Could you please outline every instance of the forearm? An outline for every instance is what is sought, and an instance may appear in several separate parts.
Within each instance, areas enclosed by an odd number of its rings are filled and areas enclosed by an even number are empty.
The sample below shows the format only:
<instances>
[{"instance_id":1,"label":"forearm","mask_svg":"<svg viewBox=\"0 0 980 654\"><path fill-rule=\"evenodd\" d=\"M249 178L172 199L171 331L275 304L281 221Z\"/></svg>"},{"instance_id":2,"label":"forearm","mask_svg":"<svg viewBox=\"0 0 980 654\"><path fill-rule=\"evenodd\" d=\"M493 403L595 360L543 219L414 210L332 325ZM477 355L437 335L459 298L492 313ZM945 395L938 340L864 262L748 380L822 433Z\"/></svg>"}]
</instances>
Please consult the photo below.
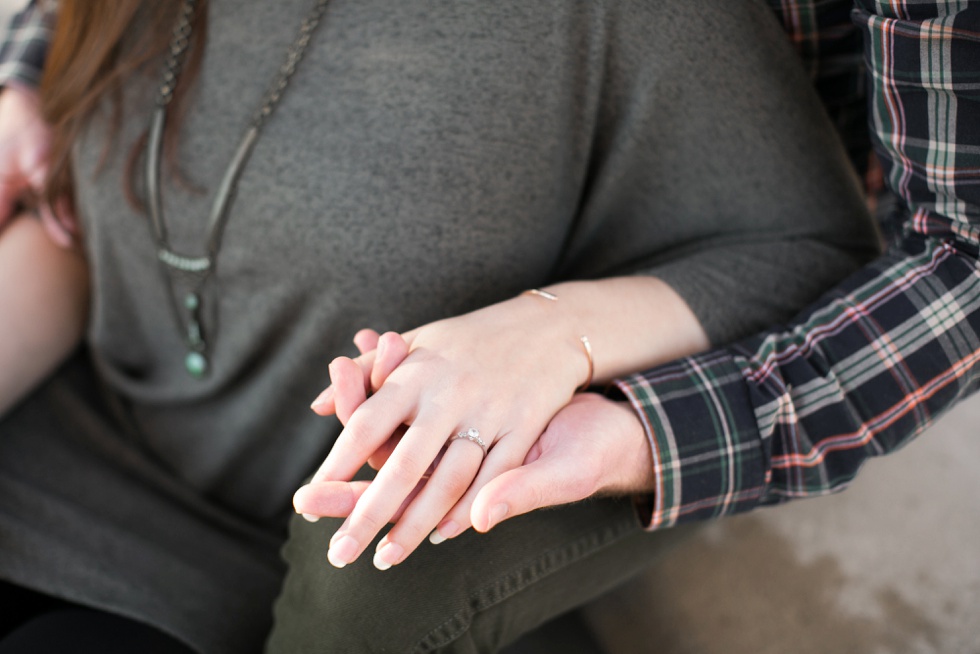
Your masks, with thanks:
<instances>
[{"instance_id":1,"label":"forearm","mask_svg":"<svg viewBox=\"0 0 980 654\"><path fill-rule=\"evenodd\" d=\"M587 373L587 359L578 338L585 335L591 344L594 367L592 383L601 384L638 368L647 367L701 351L710 345L707 336L690 308L672 288L656 277L639 276L635 277L620 277L588 282L568 282L545 287L559 300L551 302L538 296L526 295L514 300L534 315L532 332L544 343L554 341L566 344L566 352L582 364L577 366L581 382Z\"/></svg>"},{"instance_id":2,"label":"forearm","mask_svg":"<svg viewBox=\"0 0 980 654\"><path fill-rule=\"evenodd\" d=\"M61 249L50 241L40 223L34 219L20 218L0 232L0 414L4 413L46 376L78 345L84 329L88 300L88 284L87 267L79 252Z\"/></svg>"}]
</instances>

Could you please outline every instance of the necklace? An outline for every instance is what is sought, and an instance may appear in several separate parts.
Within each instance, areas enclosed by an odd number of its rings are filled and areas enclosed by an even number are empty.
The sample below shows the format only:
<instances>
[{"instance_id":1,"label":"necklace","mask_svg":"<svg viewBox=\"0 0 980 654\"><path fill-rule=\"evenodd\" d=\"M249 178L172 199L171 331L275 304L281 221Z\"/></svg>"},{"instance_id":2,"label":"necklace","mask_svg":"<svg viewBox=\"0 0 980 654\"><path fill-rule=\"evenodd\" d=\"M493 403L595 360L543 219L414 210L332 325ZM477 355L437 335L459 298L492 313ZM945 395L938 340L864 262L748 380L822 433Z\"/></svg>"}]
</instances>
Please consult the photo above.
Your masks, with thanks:
<instances>
[{"instance_id":1,"label":"necklace","mask_svg":"<svg viewBox=\"0 0 980 654\"><path fill-rule=\"evenodd\" d=\"M157 250L157 256L177 326L187 347L184 363L187 373L196 378L203 378L210 369L209 357L217 330L217 309L213 308L210 313L209 328L205 330L205 286L214 277L224 229L229 219L228 210L234 198L238 180L264 124L278 104L286 87L305 53L313 33L319 24L329 0L318 0L302 23L297 38L288 49L286 59L263 97L262 104L252 118L218 187L209 216L204 256L190 256L175 252L169 244L160 191L160 171L161 147L166 118L166 109L171 101L190 41L195 0L184 0L164 65L163 77L149 131L145 171L151 230Z\"/></svg>"}]
</instances>

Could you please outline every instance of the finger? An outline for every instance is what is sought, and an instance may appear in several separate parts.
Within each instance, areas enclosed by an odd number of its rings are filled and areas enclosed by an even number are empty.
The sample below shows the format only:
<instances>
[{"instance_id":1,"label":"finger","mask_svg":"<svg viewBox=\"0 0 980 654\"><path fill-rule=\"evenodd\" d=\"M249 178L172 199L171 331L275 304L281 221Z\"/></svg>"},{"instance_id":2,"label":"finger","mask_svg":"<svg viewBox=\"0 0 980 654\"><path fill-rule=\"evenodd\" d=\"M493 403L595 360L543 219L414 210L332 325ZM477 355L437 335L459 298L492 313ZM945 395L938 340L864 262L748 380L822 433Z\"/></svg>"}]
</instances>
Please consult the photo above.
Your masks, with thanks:
<instances>
[{"instance_id":1,"label":"finger","mask_svg":"<svg viewBox=\"0 0 980 654\"><path fill-rule=\"evenodd\" d=\"M362 403L347 422L324 461L313 477L313 481L348 481L367 461L369 457L405 423L412 422L406 397L401 397L397 388L393 389L389 385Z\"/></svg>"},{"instance_id":2,"label":"finger","mask_svg":"<svg viewBox=\"0 0 980 654\"><path fill-rule=\"evenodd\" d=\"M374 558L374 565L382 571L405 560L433 530L446 514L460 499L476 476L484 457L483 452L479 445L462 439L453 439L449 445L424 488L415 500L409 505L395 525L379 542Z\"/></svg>"},{"instance_id":3,"label":"finger","mask_svg":"<svg viewBox=\"0 0 980 654\"><path fill-rule=\"evenodd\" d=\"M309 483L297 490L293 497L294 510L313 523L321 517L347 517L353 509L357 501L367 488L370 482L365 481L345 482L330 482Z\"/></svg>"},{"instance_id":4,"label":"finger","mask_svg":"<svg viewBox=\"0 0 980 654\"><path fill-rule=\"evenodd\" d=\"M362 355L353 360L361 367L364 376L366 392L372 391L371 377L374 366L374 358L376 353L377 341L380 337L376 331L367 328L359 331L354 338L354 342ZM311 403L311 408L317 413L324 416L334 414L336 410L334 398L335 389L328 387ZM396 353L400 351L400 346L392 353L394 358L398 358L398 363L403 360L412 341L418 330L412 330L403 336L405 342L406 352L399 357ZM399 364L386 364L390 369L382 376L386 377ZM374 390L380 387L380 383L374 386Z\"/></svg>"},{"instance_id":5,"label":"finger","mask_svg":"<svg viewBox=\"0 0 980 654\"><path fill-rule=\"evenodd\" d=\"M336 395L337 389L333 382L312 402L311 409L319 415L324 416L336 413ZM353 360L360 372L356 383L363 387L365 396L369 390L369 378L374 359L374 350ZM350 384L355 384L354 379L349 379ZM332 364L337 361L336 358Z\"/></svg>"},{"instance_id":6,"label":"finger","mask_svg":"<svg viewBox=\"0 0 980 654\"><path fill-rule=\"evenodd\" d=\"M380 337L378 332L369 328L365 328L357 332L354 337L353 341L359 352L363 355L377 348L378 341Z\"/></svg>"},{"instance_id":7,"label":"finger","mask_svg":"<svg viewBox=\"0 0 980 654\"><path fill-rule=\"evenodd\" d=\"M518 440L515 434L510 434L505 438L500 439L486 457L476 477L467 491L447 513L445 517L430 534L430 542L437 545L447 539L456 537L471 526L471 506L481 488L490 481L503 473L521 465L528 449L521 443L529 437Z\"/></svg>"},{"instance_id":8,"label":"finger","mask_svg":"<svg viewBox=\"0 0 980 654\"><path fill-rule=\"evenodd\" d=\"M595 491L595 461L575 456L572 450L560 452L552 450L545 452L533 462L502 473L486 483L477 493L469 516L476 531L486 532L504 520L541 508L579 501L591 496Z\"/></svg>"},{"instance_id":9,"label":"finger","mask_svg":"<svg viewBox=\"0 0 980 654\"><path fill-rule=\"evenodd\" d=\"M311 406L314 411L320 415L326 416L337 412L335 395L336 389L333 384L322 392L314 401ZM353 341L362 356L367 354L376 349L379 335L376 331L367 328L359 331L355 334Z\"/></svg>"},{"instance_id":10,"label":"finger","mask_svg":"<svg viewBox=\"0 0 980 654\"><path fill-rule=\"evenodd\" d=\"M401 433L397 433L377 450L368 461L368 465L373 469L377 471L384 465L397 445L398 440L401 438L404 432L404 427ZM445 446L429 466L423 476L424 479L430 477L439 463L445 450Z\"/></svg>"},{"instance_id":11,"label":"finger","mask_svg":"<svg viewBox=\"0 0 980 654\"><path fill-rule=\"evenodd\" d=\"M419 482L430 464L442 448L443 441L433 439L432 434L447 434L453 424L446 424L440 416L430 421L422 418L410 427L386 463L357 503L349 518L349 528L343 537L334 541L328 552L328 560L338 567L352 562L362 553L364 548L392 518L409 493Z\"/></svg>"},{"instance_id":12,"label":"finger","mask_svg":"<svg viewBox=\"0 0 980 654\"><path fill-rule=\"evenodd\" d=\"M302 487L294 494L293 503L295 511L311 522L316 522L321 517L348 517L359 499L370 485L370 481L356 481L352 482L329 482L311 483ZM396 522L401 516L408 505L418 494L426 482L422 482L409 495L391 519ZM345 525L337 533L341 535L347 530Z\"/></svg>"},{"instance_id":13,"label":"finger","mask_svg":"<svg viewBox=\"0 0 980 654\"><path fill-rule=\"evenodd\" d=\"M379 338L373 367L370 376L370 382L372 390L378 390L390 374L405 358L408 354L408 345L401 335L395 332L387 332Z\"/></svg>"},{"instance_id":14,"label":"finger","mask_svg":"<svg viewBox=\"0 0 980 654\"><path fill-rule=\"evenodd\" d=\"M375 470L379 470L390 457L401 438L404 432L404 428L402 428L401 433L395 433L374 452L368 460L368 465Z\"/></svg>"},{"instance_id":15,"label":"finger","mask_svg":"<svg viewBox=\"0 0 980 654\"><path fill-rule=\"evenodd\" d=\"M343 425L347 424L355 410L367 400L361 369L352 359L345 357L339 357L329 364L330 376L336 415Z\"/></svg>"}]
</instances>

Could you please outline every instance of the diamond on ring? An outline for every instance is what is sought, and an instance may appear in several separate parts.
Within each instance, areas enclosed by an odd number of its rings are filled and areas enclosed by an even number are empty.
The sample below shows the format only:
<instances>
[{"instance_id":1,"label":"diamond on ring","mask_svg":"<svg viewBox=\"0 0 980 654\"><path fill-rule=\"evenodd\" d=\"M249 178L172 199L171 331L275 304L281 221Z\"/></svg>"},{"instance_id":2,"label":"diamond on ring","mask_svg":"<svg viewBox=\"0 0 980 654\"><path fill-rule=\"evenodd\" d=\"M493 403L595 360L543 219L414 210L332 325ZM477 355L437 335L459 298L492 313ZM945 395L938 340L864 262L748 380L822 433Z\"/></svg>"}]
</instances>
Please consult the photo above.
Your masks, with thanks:
<instances>
[{"instance_id":1,"label":"diamond on ring","mask_svg":"<svg viewBox=\"0 0 980 654\"><path fill-rule=\"evenodd\" d=\"M458 439L465 439L481 447L485 456L487 455L488 447L485 442L481 439L479 430L473 428L458 433L455 438Z\"/></svg>"}]
</instances>

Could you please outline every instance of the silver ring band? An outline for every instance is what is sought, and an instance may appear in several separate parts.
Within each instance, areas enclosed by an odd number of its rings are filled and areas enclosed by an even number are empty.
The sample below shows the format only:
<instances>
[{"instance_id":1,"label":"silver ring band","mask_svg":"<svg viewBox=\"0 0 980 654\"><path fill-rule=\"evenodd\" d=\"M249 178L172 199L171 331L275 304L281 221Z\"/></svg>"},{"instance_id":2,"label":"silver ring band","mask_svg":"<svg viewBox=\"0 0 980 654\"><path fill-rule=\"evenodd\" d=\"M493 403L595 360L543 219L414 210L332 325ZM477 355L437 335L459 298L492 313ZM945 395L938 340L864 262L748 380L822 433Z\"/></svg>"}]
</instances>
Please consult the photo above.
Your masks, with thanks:
<instances>
[{"instance_id":1,"label":"silver ring band","mask_svg":"<svg viewBox=\"0 0 980 654\"><path fill-rule=\"evenodd\" d=\"M483 452L485 458L489 450L487 444L481 439L479 430L473 428L467 429L469 430L459 432L454 438L453 440L464 439L477 445L480 446Z\"/></svg>"}]
</instances>

